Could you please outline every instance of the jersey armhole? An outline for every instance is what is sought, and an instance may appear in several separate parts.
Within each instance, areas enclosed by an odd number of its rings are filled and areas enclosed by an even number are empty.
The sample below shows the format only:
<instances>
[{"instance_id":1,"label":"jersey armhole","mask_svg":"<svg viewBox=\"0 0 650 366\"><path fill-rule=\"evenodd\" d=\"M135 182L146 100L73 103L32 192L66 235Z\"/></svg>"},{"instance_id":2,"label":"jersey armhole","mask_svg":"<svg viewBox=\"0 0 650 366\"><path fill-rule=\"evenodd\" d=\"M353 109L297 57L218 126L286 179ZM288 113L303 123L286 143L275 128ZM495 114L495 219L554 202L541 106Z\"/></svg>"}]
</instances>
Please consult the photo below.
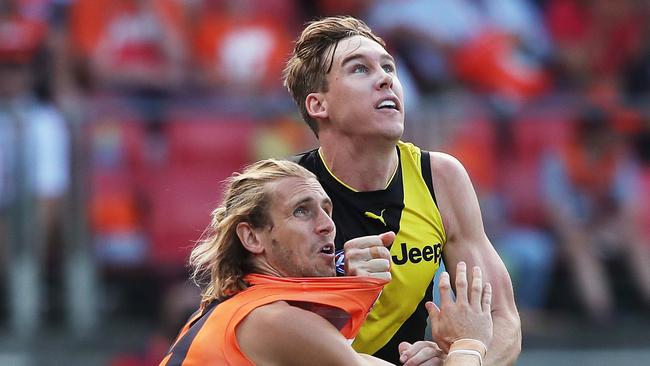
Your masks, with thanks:
<instances>
[{"instance_id":1,"label":"jersey armhole","mask_svg":"<svg viewBox=\"0 0 650 366\"><path fill-rule=\"evenodd\" d=\"M437 206L437 201L434 190L433 185L433 181L431 172L430 155L429 151L421 150L421 166L422 176L424 180L434 202Z\"/></svg>"},{"instance_id":2,"label":"jersey armhole","mask_svg":"<svg viewBox=\"0 0 650 366\"><path fill-rule=\"evenodd\" d=\"M167 358L171 353L171 355L165 365L182 365L194 340L211 314L218 305L231 297L227 297L214 300L204 308L200 316L191 320L190 328L171 345L167 353Z\"/></svg>"}]
</instances>

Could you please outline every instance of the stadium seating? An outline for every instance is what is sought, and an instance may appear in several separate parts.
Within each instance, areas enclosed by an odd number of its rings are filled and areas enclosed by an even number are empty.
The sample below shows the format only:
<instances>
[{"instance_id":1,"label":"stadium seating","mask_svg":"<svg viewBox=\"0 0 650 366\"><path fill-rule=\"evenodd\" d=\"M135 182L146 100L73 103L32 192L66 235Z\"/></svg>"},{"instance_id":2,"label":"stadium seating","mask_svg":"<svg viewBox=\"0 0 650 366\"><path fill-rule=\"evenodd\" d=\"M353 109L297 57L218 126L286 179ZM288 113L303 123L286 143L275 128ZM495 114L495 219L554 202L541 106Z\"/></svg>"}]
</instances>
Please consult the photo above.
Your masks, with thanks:
<instances>
[{"instance_id":1,"label":"stadium seating","mask_svg":"<svg viewBox=\"0 0 650 366\"><path fill-rule=\"evenodd\" d=\"M149 168L147 187L145 193L148 206L146 223L151 242L151 260L158 266L180 266L185 263L190 249L210 222L210 213L217 205L221 198L223 180L249 162L250 141L253 133L254 124L247 120L235 120L225 121L208 118L174 120L167 125L168 155L166 163L161 166Z\"/></svg>"}]
</instances>

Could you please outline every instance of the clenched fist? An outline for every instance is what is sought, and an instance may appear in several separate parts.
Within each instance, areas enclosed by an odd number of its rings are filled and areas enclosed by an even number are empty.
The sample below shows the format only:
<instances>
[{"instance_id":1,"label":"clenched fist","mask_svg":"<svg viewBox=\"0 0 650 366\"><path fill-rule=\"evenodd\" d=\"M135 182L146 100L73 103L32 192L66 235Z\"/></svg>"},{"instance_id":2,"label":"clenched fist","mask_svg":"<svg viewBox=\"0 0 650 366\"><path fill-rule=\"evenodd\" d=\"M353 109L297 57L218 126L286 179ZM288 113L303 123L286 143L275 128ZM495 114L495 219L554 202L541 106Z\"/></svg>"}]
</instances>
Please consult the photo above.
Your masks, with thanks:
<instances>
[{"instance_id":1,"label":"clenched fist","mask_svg":"<svg viewBox=\"0 0 650 366\"><path fill-rule=\"evenodd\" d=\"M391 256L388 248L392 245L396 235L391 231L378 235L374 235L361 237L349 240L344 245L346 275L351 276L366 276L389 280L391 279L390 269L391 263Z\"/></svg>"}]
</instances>

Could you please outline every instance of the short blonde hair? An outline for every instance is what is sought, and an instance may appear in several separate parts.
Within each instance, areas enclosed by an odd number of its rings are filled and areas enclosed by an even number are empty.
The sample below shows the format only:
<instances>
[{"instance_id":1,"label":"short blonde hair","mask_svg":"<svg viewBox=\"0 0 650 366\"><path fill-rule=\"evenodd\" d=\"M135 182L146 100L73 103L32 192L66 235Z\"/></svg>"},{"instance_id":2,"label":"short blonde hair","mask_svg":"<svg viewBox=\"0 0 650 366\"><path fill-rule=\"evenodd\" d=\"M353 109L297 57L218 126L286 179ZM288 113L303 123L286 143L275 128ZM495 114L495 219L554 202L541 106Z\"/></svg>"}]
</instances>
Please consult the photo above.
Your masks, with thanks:
<instances>
[{"instance_id":1,"label":"short blonde hair","mask_svg":"<svg viewBox=\"0 0 650 366\"><path fill-rule=\"evenodd\" d=\"M271 198L266 185L281 178L296 177L316 179L315 175L299 165L289 161L266 159L253 164L245 168L242 173L236 173L227 179L223 202L212 213L211 222L202 238L191 252L189 262L192 269L192 280L202 288L202 301L207 302L235 294L248 286L242 278L247 274L253 270L250 260L251 254L243 246L236 232L237 225L242 222L247 222L256 229L272 225L269 213Z\"/></svg>"},{"instance_id":2,"label":"short blonde hair","mask_svg":"<svg viewBox=\"0 0 650 366\"><path fill-rule=\"evenodd\" d=\"M378 43L385 48L386 44L379 36L375 35L369 27L362 21L349 16L337 16L320 19L309 23L297 40L292 54L285 67L283 74L284 84L292 96L299 108L303 118L318 138L318 123L307 113L306 104L306 96L313 92L326 92L328 88L326 76L331 70L336 46L340 40L359 35L366 37ZM326 59L330 59L327 65Z\"/></svg>"}]
</instances>

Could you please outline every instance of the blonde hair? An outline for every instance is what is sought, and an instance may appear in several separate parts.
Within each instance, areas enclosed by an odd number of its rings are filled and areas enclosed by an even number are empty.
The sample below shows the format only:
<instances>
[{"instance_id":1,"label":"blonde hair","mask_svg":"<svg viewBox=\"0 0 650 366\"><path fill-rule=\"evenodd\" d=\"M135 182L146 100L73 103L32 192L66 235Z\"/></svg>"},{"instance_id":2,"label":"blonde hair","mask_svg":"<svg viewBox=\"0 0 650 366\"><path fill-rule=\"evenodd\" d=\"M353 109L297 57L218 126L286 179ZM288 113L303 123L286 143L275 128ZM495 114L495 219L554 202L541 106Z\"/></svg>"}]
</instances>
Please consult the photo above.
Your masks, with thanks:
<instances>
[{"instance_id":1,"label":"blonde hair","mask_svg":"<svg viewBox=\"0 0 650 366\"><path fill-rule=\"evenodd\" d=\"M328 88L326 76L331 70L337 45L340 40L359 35L375 41L385 48L386 44L379 36L375 35L367 25L362 21L349 16L338 16L324 18L309 23L297 40L292 54L285 67L283 74L284 84L299 107L302 117L318 138L318 124L308 113L306 107L306 96L313 92L327 92ZM325 65L328 58L329 64Z\"/></svg>"},{"instance_id":2,"label":"blonde hair","mask_svg":"<svg viewBox=\"0 0 650 366\"><path fill-rule=\"evenodd\" d=\"M242 173L236 173L227 179L223 202L212 212L210 224L202 237L190 254L189 263L192 268L192 280L202 288L202 301L206 302L232 295L248 287L243 279L245 275L254 271L250 261L251 255L243 246L236 232L237 225L242 222L248 222L254 229L272 225L269 213L270 196L266 184L287 177L316 178L311 172L293 162L268 159L253 164L245 168Z\"/></svg>"}]
</instances>

